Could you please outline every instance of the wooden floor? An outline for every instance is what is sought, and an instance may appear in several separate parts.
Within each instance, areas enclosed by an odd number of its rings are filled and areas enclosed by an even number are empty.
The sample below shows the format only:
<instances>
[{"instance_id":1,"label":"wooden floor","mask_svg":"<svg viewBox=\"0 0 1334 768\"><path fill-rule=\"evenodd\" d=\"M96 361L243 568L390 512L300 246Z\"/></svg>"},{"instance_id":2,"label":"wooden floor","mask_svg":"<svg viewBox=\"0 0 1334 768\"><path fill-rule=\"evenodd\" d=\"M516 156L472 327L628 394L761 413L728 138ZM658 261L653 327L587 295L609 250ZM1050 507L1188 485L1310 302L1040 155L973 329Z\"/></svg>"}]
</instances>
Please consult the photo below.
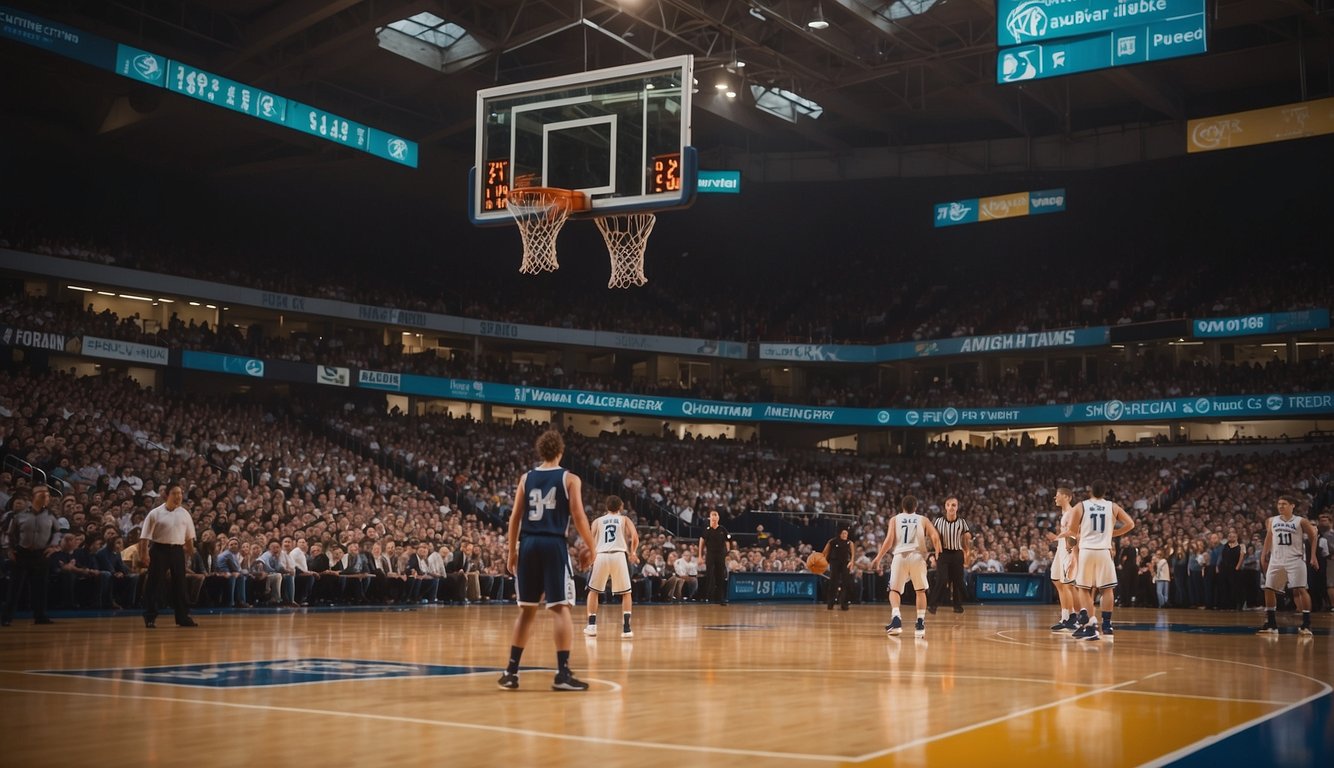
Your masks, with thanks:
<instances>
[{"instance_id":1,"label":"wooden floor","mask_svg":"<svg viewBox=\"0 0 1334 768\"><path fill-rule=\"evenodd\" d=\"M1269 720L1317 734L1334 732L1327 705L1334 671L1330 613L1316 616L1316 638L1263 637L1208 628L1257 626L1261 615L1182 611L1121 610L1115 643L1076 642L1049 632L1051 608L982 607L928 617L926 639L886 638L887 606L828 612L821 606L729 605L639 607L633 641L612 632L593 640L578 634L573 653L574 672L594 686L587 694L549 691L554 655L546 616L539 621L517 692L497 688L516 608L487 606L425 608L421 610L203 615L198 629L174 628L167 614L151 632L136 617L65 620L46 628L21 619L0 634L0 765L239 765L259 759L265 765L619 766L812 765L1123 765L1160 764L1189 756L1234 730L1258 733ZM1261 765L1327 765L1327 756L1283 737ZM430 676L365 679L402 670L389 662L461 667ZM327 672L334 681L291 685L253 685L272 667L300 682ZM140 668L203 664L186 670L150 670L153 682L132 679ZM283 662L249 665L233 676L227 662Z\"/></svg>"}]
</instances>

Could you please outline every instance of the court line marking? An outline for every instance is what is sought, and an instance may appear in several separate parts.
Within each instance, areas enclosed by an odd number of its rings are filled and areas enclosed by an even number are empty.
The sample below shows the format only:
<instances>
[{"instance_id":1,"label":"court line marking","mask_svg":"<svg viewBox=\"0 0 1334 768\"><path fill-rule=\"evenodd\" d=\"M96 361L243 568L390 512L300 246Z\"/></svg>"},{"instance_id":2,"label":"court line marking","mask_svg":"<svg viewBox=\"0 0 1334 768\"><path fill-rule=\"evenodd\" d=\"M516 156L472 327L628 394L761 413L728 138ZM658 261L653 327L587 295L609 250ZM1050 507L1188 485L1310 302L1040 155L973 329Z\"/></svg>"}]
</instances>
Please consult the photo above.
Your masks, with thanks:
<instances>
[{"instance_id":1,"label":"court line marking","mask_svg":"<svg viewBox=\"0 0 1334 768\"><path fill-rule=\"evenodd\" d=\"M1291 701L1284 701L1240 698L1220 696L1213 696L1194 694L1184 694L1148 691L1126 690L1118 690L1113 693L1127 695L1150 696L1173 698L1195 699L1219 702L1242 703L1251 703L1278 706L1286 706L1292 703Z\"/></svg>"},{"instance_id":2,"label":"court line marking","mask_svg":"<svg viewBox=\"0 0 1334 768\"><path fill-rule=\"evenodd\" d=\"M1140 682L1139 678L1069 696L1046 704L1037 705L941 733L922 737L893 747L869 753L853 758L853 762L863 762L932 743L1033 713L1111 691Z\"/></svg>"},{"instance_id":3,"label":"court line marking","mask_svg":"<svg viewBox=\"0 0 1334 768\"><path fill-rule=\"evenodd\" d=\"M902 676L982 680L1050 685L1053 680L1014 677L981 675L962 675L943 672L932 672L900 671L886 668L858 669L834 669L789 667L777 668L718 668L653 668L649 669L627 668L622 671L632 674L720 673L725 674L764 673L793 674L866 674L896 678ZM1067 683L1062 681L1062 685L1087 688L1097 686L1090 683Z\"/></svg>"},{"instance_id":4,"label":"court line marking","mask_svg":"<svg viewBox=\"0 0 1334 768\"><path fill-rule=\"evenodd\" d=\"M1173 752L1161 756L1143 764L1140 768L1159 768L1188 756L1239 733L1278 717L1334 692L1334 687L1324 681L1298 672L1234 660L1197 656L1173 651L1153 650L1157 654L1175 656L1204 662L1225 663L1294 676L1317 684L1322 690L1268 713L1219 733L1210 735L1182 747ZM1026 644L1035 647L1042 647L1035 643ZM1150 650L1143 648L1131 647L1135 650Z\"/></svg>"},{"instance_id":5,"label":"court line marking","mask_svg":"<svg viewBox=\"0 0 1334 768\"><path fill-rule=\"evenodd\" d=\"M449 675L396 675L376 677L354 677L350 676L334 679L275 684L214 686L164 681L76 675L63 672L47 670L0 670L2 672L46 678L85 681L100 681L161 686L200 691L250 691L347 682L378 682L411 680L434 681L497 674L502 668ZM615 681L588 679L610 686L614 694L623 691L623 686ZM78 671L137 671L144 668L121 667ZM525 668L520 672L556 672L551 668Z\"/></svg>"},{"instance_id":6,"label":"court line marking","mask_svg":"<svg viewBox=\"0 0 1334 768\"><path fill-rule=\"evenodd\" d=\"M1238 661L1195 656L1171 651L1159 651L1160 653L1209 662L1220 662L1291 675L1316 683L1322 690L1274 711L1240 724L1220 733L1214 734L1187 745L1173 752L1143 764L1143 768L1156 768L1163 766L1213 745L1239 733L1278 717L1323 697L1330 695L1334 688L1324 681L1297 672Z\"/></svg>"},{"instance_id":7,"label":"court line marking","mask_svg":"<svg viewBox=\"0 0 1334 768\"><path fill-rule=\"evenodd\" d=\"M842 756L782 752L674 744L648 741L637 741L536 731L526 729L372 713L329 710L201 699L180 698L164 696L123 695L103 693L9 688L0 688L0 692L125 700L156 701L178 704L193 704L236 709L336 717L432 726L545 738L585 743L619 746L636 749L651 748L685 752L735 755L739 756L826 762L846 762L854 758ZM587 678L591 682L615 685L606 681Z\"/></svg>"}]
</instances>

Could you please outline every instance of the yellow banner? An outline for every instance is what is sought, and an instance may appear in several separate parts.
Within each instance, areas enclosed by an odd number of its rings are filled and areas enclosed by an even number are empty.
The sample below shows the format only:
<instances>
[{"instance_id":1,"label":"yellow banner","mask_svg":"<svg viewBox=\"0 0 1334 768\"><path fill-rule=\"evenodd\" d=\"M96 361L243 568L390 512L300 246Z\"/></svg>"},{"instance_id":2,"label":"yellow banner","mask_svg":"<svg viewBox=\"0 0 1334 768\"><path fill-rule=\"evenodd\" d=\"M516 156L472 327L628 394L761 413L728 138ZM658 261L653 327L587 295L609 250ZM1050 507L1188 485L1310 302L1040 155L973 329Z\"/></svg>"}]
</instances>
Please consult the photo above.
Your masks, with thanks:
<instances>
[{"instance_id":1,"label":"yellow banner","mask_svg":"<svg viewBox=\"0 0 1334 768\"><path fill-rule=\"evenodd\" d=\"M1024 192L979 198L979 220L995 220L1029 215L1029 192Z\"/></svg>"},{"instance_id":2,"label":"yellow banner","mask_svg":"<svg viewBox=\"0 0 1334 768\"><path fill-rule=\"evenodd\" d=\"M1188 121L1187 150L1191 153L1248 146L1334 133L1334 97L1317 100L1193 120Z\"/></svg>"}]
</instances>

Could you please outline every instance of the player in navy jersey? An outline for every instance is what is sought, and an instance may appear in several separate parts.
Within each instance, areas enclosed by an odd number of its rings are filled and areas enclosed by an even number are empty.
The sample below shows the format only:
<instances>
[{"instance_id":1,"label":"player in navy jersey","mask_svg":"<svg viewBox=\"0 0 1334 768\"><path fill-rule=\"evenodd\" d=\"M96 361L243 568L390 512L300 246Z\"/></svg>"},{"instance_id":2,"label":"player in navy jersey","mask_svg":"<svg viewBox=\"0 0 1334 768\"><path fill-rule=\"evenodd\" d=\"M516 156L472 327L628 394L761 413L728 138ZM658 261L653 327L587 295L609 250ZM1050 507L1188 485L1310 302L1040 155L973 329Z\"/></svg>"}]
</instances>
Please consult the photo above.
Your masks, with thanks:
<instances>
[{"instance_id":1,"label":"player in navy jersey","mask_svg":"<svg viewBox=\"0 0 1334 768\"><path fill-rule=\"evenodd\" d=\"M569 667L573 628L570 610L575 601L575 591L566 538L570 520L591 554L596 546L582 502L581 478L559 466L564 450L564 442L559 432L549 430L537 437L536 448L542 463L519 479L508 529L508 568L515 576L520 615L516 622L508 665L498 682L504 689L517 689L520 660L540 604L544 602L553 615L553 637L557 652L558 671L552 685L554 690L569 691L588 690L588 684L574 678Z\"/></svg>"}]
</instances>

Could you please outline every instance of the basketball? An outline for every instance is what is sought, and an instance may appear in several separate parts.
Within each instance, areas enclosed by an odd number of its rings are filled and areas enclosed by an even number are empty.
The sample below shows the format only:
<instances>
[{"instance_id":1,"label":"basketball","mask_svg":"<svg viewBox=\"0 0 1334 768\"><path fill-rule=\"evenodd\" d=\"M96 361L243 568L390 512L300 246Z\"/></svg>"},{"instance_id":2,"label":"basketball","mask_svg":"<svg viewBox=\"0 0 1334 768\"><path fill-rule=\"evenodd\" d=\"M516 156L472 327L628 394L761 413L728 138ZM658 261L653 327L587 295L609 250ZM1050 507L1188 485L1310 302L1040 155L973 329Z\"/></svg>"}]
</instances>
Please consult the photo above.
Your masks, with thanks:
<instances>
[{"instance_id":1,"label":"basketball","mask_svg":"<svg viewBox=\"0 0 1334 768\"><path fill-rule=\"evenodd\" d=\"M828 570L829 564L825 556L820 552L814 552L806 559L806 565L808 570L817 575L822 575Z\"/></svg>"}]
</instances>

